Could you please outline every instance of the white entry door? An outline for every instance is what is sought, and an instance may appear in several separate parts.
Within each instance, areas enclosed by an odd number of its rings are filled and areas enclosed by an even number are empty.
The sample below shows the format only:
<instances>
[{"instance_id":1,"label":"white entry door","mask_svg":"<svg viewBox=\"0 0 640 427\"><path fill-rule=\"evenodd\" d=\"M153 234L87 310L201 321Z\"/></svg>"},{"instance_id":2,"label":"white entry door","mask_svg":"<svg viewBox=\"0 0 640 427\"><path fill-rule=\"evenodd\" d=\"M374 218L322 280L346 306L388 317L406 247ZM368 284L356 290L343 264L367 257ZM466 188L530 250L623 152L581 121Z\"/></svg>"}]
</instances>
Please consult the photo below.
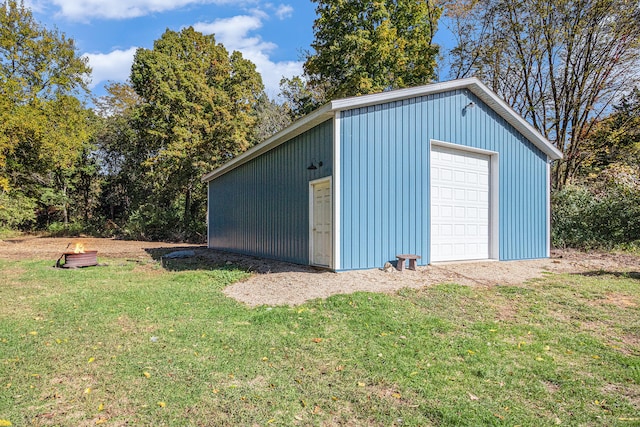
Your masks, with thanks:
<instances>
[{"instance_id":1,"label":"white entry door","mask_svg":"<svg viewBox=\"0 0 640 427\"><path fill-rule=\"evenodd\" d=\"M485 259L489 258L489 193L490 155L433 145L431 149L431 262Z\"/></svg>"},{"instance_id":2,"label":"white entry door","mask_svg":"<svg viewBox=\"0 0 640 427\"><path fill-rule=\"evenodd\" d=\"M331 267L332 251L332 202L331 181L328 179L320 181L312 182L310 186L310 211L311 215L310 222L310 235L311 241L310 245L311 259L311 264L321 266Z\"/></svg>"}]
</instances>

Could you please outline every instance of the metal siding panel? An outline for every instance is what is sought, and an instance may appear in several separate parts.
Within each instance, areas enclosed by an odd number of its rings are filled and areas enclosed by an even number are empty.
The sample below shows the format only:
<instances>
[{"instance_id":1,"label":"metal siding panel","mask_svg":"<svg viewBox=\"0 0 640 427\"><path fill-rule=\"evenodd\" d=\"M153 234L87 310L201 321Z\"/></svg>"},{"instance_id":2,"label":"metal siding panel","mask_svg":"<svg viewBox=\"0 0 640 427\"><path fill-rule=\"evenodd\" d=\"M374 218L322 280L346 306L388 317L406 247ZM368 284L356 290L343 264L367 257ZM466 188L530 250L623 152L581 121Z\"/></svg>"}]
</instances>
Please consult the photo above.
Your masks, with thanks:
<instances>
[{"instance_id":1,"label":"metal siding panel","mask_svg":"<svg viewBox=\"0 0 640 427\"><path fill-rule=\"evenodd\" d=\"M372 148L373 153L374 171L379 171L374 175L375 183L375 189L381 190L374 194L374 198L379 199L374 202L374 206L384 206L382 188L382 178L383 174L382 161L383 156L382 151L382 105L378 105L374 107L373 121L375 129L371 139L373 147ZM374 217L373 222L381 226L375 230L374 242L380 242L371 248L373 260L382 259L382 251L384 227L383 214L382 209L375 209L373 213Z\"/></svg>"},{"instance_id":2,"label":"metal siding panel","mask_svg":"<svg viewBox=\"0 0 640 427\"><path fill-rule=\"evenodd\" d=\"M433 139L498 152L499 156L499 253L501 260L546 257L546 157L504 120L472 94L464 90L437 94L410 100L387 103L377 106L345 111L342 116L341 133L341 238L342 270L378 267L401 251L422 254L421 265L429 262L430 213L429 174L429 141ZM471 100L477 107L462 111Z\"/></svg>"},{"instance_id":3,"label":"metal siding panel","mask_svg":"<svg viewBox=\"0 0 640 427\"><path fill-rule=\"evenodd\" d=\"M413 100L350 111L343 116L341 137L342 141L341 159L344 168L341 185L342 221L342 269L369 268L382 265L386 261L394 259L396 253L418 251L423 219L421 196L422 168L418 166L421 156L417 146L422 130L422 125L416 123L419 116L416 110L419 103ZM350 173L345 169L349 165L353 165Z\"/></svg>"},{"instance_id":4,"label":"metal siding panel","mask_svg":"<svg viewBox=\"0 0 640 427\"><path fill-rule=\"evenodd\" d=\"M210 225L209 240L211 247L235 252L280 259L292 262L307 264L309 259L308 246L309 242L308 217L308 181L332 174L332 121L327 121L253 160L209 183L209 195ZM323 161L323 166L312 172L306 169L311 161Z\"/></svg>"}]
</instances>

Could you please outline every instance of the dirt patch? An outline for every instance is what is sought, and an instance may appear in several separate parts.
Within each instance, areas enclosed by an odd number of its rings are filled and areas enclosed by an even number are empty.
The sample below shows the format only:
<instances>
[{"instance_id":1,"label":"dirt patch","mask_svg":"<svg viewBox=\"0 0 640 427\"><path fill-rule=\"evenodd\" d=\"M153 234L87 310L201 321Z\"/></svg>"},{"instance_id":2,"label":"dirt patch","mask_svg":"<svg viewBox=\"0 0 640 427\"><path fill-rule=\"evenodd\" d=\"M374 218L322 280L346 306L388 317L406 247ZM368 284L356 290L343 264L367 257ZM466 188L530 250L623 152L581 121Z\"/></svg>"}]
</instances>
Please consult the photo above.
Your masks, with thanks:
<instances>
[{"instance_id":1,"label":"dirt patch","mask_svg":"<svg viewBox=\"0 0 640 427\"><path fill-rule=\"evenodd\" d=\"M315 298L325 298L335 294L345 294L361 291L392 293L403 288L418 288L439 283L457 283L462 285L483 286L518 284L541 277L546 273L575 273L589 275L610 274L640 277L640 257L626 254L586 253L570 250L554 251L551 258L524 261L449 263L420 267L415 271L406 270L401 273L394 270L387 272L380 269L363 270L335 273L311 267L206 249L202 246L161 242L146 242L91 238L50 238L27 237L0 241L0 259L18 260L23 259L49 259L53 262L71 245L79 241L89 250L98 250L98 258L122 258L145 262L154 260L160 261L162 255L173 250L188 249L195 250L196 258L172 261L183 270L191 265L195 268L204 263L211 265L232 266L253 273L247 280L231 285L224 290L225 294L250 306L269 305L298 305ZM610 303L627 307L637 302L613 297Z\"/></svg>"},{"instance_id":2,"label":"dirt patch","mask_svg":"<svg viewBox=\"0 0 640 427\"><path fill-rule=\"evenodd\" d=\"M55 262L62 253L72 249L76 243L82 243L86 250L98 250L98 257L115 258L149 259L151 251L166 248L202 248L202 246L179 243L153 242L129 241L100 238L50 238L29 236L12 239L0 240L0 259L16 260L31 259L49 259Z\"/></svg>"},{"instance_id":3,"label":"dirt patch","mask_svg":"<svg viewBox=\"0 0 640 427\"><path fill-rule=\"evenodd\" d=\"M628 308L637 307L637 303L636 303L634 298L630 296L618 294L611 293L607 294L607 298L602 303L613 305L619 308Z\"/></svg>"}]
</instances>

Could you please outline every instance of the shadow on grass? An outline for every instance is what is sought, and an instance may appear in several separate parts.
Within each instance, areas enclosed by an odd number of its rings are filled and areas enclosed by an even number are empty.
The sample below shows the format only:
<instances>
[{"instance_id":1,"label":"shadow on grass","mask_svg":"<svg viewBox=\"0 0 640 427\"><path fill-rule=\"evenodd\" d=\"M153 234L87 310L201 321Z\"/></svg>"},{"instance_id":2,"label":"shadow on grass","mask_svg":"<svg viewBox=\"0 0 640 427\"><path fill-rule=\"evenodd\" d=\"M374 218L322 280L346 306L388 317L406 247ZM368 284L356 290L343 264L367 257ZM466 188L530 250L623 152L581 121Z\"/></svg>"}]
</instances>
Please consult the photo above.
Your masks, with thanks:
<instances>
[{"instance_id":1,"label":"shadow on grass","mask_svg":"<svg viewBox=\"0 0 640 427\"><path fill-rule=\"evenodd\" d=\"M624 278L629 279L640 280L640 272L630 271L616 271L600 270L595 271L591 271L578 273L573 274L588 277L612 276L619 278Z\"/></svg>"},{"instance_id":2,"label":"shadow on grass","mask_svg":"<svg viewBox=\"0 0 640 427\"><path fill-rule=\"evenodd\" d=\"M203 246L199 247L185 247L147 248L146 252L165 269L169 271L222 270L240 270L250 273L264 274L290 272L322 273L328 271L325 269L289 263L275 260L210 249ZM195 255L182 258L168 258L167 254L178 251L193 251Z\"/></svg>"}]
</instances>

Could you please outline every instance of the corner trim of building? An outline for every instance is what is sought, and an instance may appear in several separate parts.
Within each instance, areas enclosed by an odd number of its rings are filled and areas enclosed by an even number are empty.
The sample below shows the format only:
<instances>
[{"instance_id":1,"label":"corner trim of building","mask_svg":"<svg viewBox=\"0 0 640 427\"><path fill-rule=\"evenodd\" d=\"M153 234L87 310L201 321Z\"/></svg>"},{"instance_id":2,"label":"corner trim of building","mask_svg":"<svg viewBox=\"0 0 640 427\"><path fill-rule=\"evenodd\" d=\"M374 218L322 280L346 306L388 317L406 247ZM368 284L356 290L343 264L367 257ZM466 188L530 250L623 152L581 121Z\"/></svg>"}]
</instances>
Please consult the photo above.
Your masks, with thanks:
<instances>
[{"instance_id":1,"label":"corner trim of building","mask_svg":"<svg viewBox=\"0 0 640 427\"><path fill-rule=\"evenodd\" d=\"M547 158L546 167L546 187L547 185L546 193L546 204L547 204L546 208L547 220L546 222L547 232L546 240L547 250L546 252L549 259L551 256L551 160Z\"/></svg>"},{"instance_id":2,"label":"corner trim of building","mask_svg":"<svg viewBox=\"0 0 640 427\"><path fill-rule=\"evenodd\" d=\"M334 116L333 137L333 179L332 183L333 201L333 248L332 267L335 272L341 269L341 254L340 250L341 240L341 225L340 220L341 198L340 189L341 184L340 180L341 168L341 155L340 126L341 116L340 111L336 111Z\"/></svg>"}]
</instances>

